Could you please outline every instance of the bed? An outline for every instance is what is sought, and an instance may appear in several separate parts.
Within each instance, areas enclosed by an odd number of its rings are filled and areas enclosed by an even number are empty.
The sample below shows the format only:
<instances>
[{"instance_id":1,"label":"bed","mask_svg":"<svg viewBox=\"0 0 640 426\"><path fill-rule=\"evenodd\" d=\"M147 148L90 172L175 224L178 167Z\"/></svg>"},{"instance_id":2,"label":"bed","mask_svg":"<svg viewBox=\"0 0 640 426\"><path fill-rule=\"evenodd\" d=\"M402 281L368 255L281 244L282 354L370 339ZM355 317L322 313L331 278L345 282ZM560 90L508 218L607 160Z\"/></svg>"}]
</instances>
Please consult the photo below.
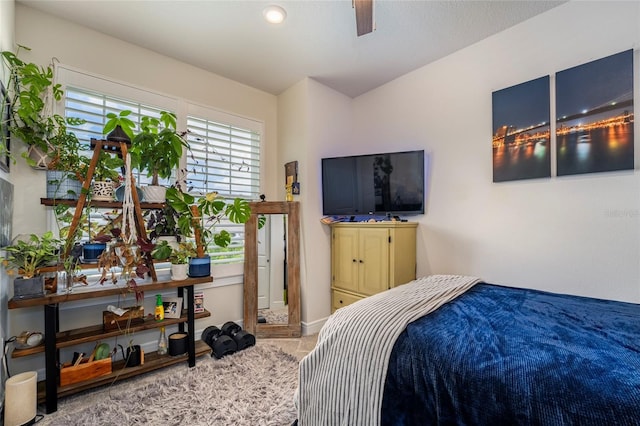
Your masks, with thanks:
<instances>
[{"instance_id":1,"label":"bed","mask_svg":"<svg viewBox=\"0 0 640 426\"><path fill-rule=\"evenodd\" d=\"M317 348L301 361L297 400L299 425L416 425L455 424L478 425L640 425L640 305L487 284L471 277L434 276L423 278L341 309L329 318L319 335Z\"/></svg>"}]
</instances>

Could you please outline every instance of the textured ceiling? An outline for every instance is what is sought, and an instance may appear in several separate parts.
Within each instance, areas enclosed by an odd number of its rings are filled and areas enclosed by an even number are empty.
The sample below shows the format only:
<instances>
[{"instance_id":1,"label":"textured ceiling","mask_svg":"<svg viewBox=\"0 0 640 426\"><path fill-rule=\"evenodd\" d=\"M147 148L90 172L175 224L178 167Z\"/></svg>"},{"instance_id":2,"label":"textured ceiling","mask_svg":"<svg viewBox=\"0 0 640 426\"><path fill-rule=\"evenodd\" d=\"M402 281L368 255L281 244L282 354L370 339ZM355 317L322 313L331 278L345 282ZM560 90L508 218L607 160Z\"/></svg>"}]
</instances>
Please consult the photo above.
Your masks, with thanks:
<instances>
[{"instance_id":1,"label":"textured ceiling","mask_svg":"<svg viewBox=\"0 0 640 426\"><path fill-rule=\"evenodd\" d=\"M35 8L267 92L277 95L305 77L311 77L328 86L351 97L357 96L418 68L563 3L564 1L429 1L374 0L375 32L360 37L356 36L355 13L350 0L320 1L311 0L285 1L212 0L204 1L174 0L109 0L17 0L22 4ZM276 3L287 10L287 20L278 27L263 21L262 12L267 5Z\"/></svg>"}]
</instances>

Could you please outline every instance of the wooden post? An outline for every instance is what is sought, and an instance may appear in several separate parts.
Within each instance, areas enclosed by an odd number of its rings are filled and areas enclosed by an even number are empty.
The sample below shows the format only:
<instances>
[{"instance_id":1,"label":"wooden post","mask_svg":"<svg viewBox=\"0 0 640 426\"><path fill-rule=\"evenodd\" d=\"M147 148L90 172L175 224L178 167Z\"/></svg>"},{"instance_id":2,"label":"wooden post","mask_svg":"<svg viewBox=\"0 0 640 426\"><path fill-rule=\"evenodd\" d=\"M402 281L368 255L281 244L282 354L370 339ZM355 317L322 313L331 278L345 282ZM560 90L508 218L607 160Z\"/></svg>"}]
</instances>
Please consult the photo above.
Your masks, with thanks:
<instances>
[{"instance_id":1,"label":"wooden post","mask_svg":"<svg viewBox=\"0 0 640 426\"><path fill-rule=\"evenodd\" d=\"M202 238L201 227L200 222L202 219L196 205L191 205L190 208L192 216L192 226L194 230L194 236L196 244L197 254L198 257L201 258L205 256L204 250L204 246Z\"/></svg>"}]
</instances>

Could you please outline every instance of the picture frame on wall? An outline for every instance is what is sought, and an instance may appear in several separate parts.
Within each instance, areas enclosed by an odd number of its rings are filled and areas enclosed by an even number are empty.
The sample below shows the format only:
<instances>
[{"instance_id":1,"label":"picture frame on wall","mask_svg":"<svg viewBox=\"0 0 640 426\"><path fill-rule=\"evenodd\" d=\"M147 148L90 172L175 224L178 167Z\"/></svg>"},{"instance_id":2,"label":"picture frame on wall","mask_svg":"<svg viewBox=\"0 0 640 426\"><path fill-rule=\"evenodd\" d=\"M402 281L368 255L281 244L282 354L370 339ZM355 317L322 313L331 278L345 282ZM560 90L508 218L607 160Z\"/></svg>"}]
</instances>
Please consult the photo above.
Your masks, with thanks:
<instances>
[{"instance_id":1,"label":"picture frame on wall","mask_svg":"<svg viewBox=\"0 0 640 426\"><path fill-rule=\"evenodd\" d=\"M556 73L556 144L557 176L634 169L634 123L633 50L631 49Z\"/></svg>"},{"instance_id":2,"label":"picture frame on wall","mask_svg":"<svg viewBox=\"0 0 640 426\"><path fill-rule=\"evenodd\" d=\"M4 85L0 81L0 169L8 173L10 170L10 158L9 154L10 150L10 131L11 109L11 103Z\"/></svg>"},{"instance_id":3,"label":"picture frame on wall","mask_svg":"<svg viewBox=\"0 0 640 426\"><path fill-rule=\"evenodd\" d=\"M493 138L492 136L493 182L500 182L527 179L544 178L551 176L550 138L550 76L546 76L507 88L492 93Z\"/></svg>"}]
</instances>

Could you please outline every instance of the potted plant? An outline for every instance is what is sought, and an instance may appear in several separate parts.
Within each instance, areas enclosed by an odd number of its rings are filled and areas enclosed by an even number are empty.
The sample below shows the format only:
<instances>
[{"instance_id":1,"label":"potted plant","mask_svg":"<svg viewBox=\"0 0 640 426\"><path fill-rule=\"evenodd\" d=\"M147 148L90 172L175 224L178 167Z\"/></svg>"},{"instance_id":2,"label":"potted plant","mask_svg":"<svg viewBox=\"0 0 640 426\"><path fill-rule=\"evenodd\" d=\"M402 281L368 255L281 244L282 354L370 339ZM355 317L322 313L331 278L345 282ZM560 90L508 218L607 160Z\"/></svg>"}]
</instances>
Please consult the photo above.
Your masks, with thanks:
<instances>
[{"instance_id":1,"label":"potted plant","mask_svg":"<svg viewBox=\"0 0 640 426\"><path fill-rule=\"evenodd\" d=\"M238 198L228 202L216 192L212 192L197 198L190 194L183 192L178 188L173 187L166 190L166 201L180 216L178 220L178 225L182 234L187 237L193 236L196 244L196 256L190 259L189 275L198 277L210 275L210 257L205 251L210 241L222 248L227 247L231 241L231 235L224 229L215 232L215 226L225 217L231 222L240 224L246 222L252 213L248 201Z\"/></svg>"},{"instance_id":2,"label":"potted plant","mask_svg":"<svg viewBox=\"0 0 640 426\"><path fill-rule=\"evenodd\" d=\"M54 237L53 232L49 231L39 236L36 234L32 234L26 239L18 239L11 245L4 248L7 254L5 258L1 258L3 266L7 269L7 274L12 274L17 271L20 276L14 279L14 297L21 298L36 297L44 295L44 278L40 273L40 269L45 266L51 265L56 263L58 259L60 244L60 240Z\"/></svg>"},{"instance_id":3,"label":"potted plant","mask_svg":"<svg viewBox=\"0 0 640 426\"><path fill-rule=\"evenodd\" d=\"M152 252L152 257L157 260L168 260L171 264L171 276L172 280L185 280L188 276L188 272L189 262L191 258L196 256L197 254L195 247L191 242L185 242L181 243L176 247L172 247L166 240L158 243Z\"/></svg>"},{"instance_id":4,"label":"potted plant","mask_svg":"<svg viewBox=\"0 0 640 426\"><path fill-rule=\"evenodd\" d=\"M185 133L177 133L176 128L176 115L162 110L159 118L145 116L141 118L140 132L134 136L130 152L132 167L147 172L147 176L152 178L151 185L143 187L144 199L149 202L165 202L166 187L159 185L159 178L168 179L179 166L184 148L188 148L188 144L184 138Z\"/></svg>"},{"instance_id":5,"label":"potted plant","mask_svg":"<svg viewBox=\"0 0 640 426\"><path fill-rule=\"evenodd\" d=\"M150 240L159 243L162 241L167 241L170 246L176 249L181 239L180 230L178 226L179 215L170 204L165 204L162 209L154 209L145 211L146 225L149 232L148 236Z\"/></svg>"},{"instance_id":6,"label":"potted plant","mask_svg":"<svg viewBox=\"0 0 640 426\"><path fill-rule=\"evenodd\" d=\"M101 201L110 201L114 200L114 191L119 184L120 172L117 170L123 166L123 162L121 158L106 151L101 151L93 174L92 191L92 200Z\"/></svg>"},{"instance_id":7,"label":"potted plant","mask_svg":"<svg viewBox=\"0 0 640 426\"><path fill-rule=\"evenodd\" d=\"M28 164L35 168L61 170L59 165L50 167L50 163L57 157L64 156L70 144L74 150L79 143L73 134L68 133L66 124L81 124L85 121L77 118L66 118L60 115L51 113L53 102L61 100L64 92L59 84L54 84L53 66L49 65L45 67L23 61L17 56L20 50L30 51L28 47L18 45L17 53L6 51L0 52L3 61L9 72L7 89L11 100L11 117L10 132L28 146L28 150L22 155Z\"/></svg>"},{"instance_id":8,"label":"potted plant","mask_svg":"<svg viewBox=\"0 0 640 426\"><path fill-rule=\"evenodd\" d=\"M112 113L106 113L107 120L105 123L103 130L103 134L107 135L106 137L108 141L123 142L130 144L134 135L135 123L127 117L132 113L130 110L122 110L118 114Z\"/></svg>"}]
</instances>

